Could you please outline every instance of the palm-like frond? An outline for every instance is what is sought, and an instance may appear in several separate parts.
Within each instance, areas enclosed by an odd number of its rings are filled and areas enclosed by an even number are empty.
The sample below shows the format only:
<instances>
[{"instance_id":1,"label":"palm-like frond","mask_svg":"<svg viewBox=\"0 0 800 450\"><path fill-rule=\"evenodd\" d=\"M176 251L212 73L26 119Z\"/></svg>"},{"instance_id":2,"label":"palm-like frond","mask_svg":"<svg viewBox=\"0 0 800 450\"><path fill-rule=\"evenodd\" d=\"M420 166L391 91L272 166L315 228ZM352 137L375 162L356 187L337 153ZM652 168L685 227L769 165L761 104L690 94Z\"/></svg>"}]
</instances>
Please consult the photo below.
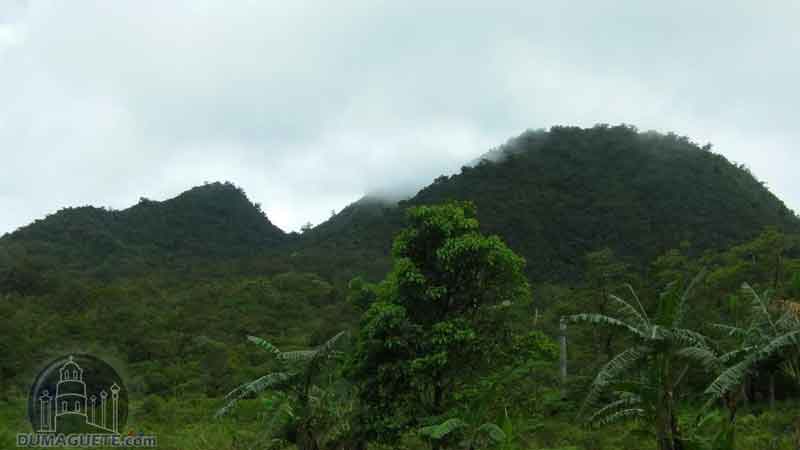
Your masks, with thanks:
<instances>
[{"instance_id":1,"label":"palm-like frond","mask_svg":"<svg viewBox=\"0 0 800 450\"><path fill-rule=\"evenodd\" d=\"M737 337L744 338L748 336L751 330L745 328L724 324L715 323L710 326L719 329L724 332L731 337Z\"/></svg>"},{"instance_id":2,"label":"palm-like frond","mask_svg":"<svg viewBox=\"0 0 800 450\"><path fill-rule=\"evenodd\" d=\"M215 417L220 417L228 413L236 404L240 400L248 395L260 393L269 388L275 387L289 380L297 374L286 372L273 372L250 382L241 385L227 394L224 398L228 402L215 413Z\"/></svg>"},{"instance_id":3,"label":"palm-like frond","mask_svg":"<svg viewBox=\"0 0 800 450\"><path fill-rule=\"evenodd\" d=\"M776 353L781 350L791 346L797 347L800 343L800 329L795 329L779 336L772 340L767 344L760 348L752 357L752 363L758 363L763 361L774 355Z\"/></svg>"},{"instance_id":4,"label":"palm-like frond","mask_svg":"<svg viewBox=\"0 0 800 450\"><path fill-rule=\"evenodd\" d=\"M424 427L419 430L419 434L433 440L439 440L456 431L466 427L467 423L461 419L457 418L451 418L439 424Z\"/></svg>"},{"instance_id":5,"label":"palm-like frond","mask_svg":"<svg viewBox=\"0 0 800 450\"><path fill-rule=\"evenodd\" d=\"M347 332L343 331L338 333L327 341L313 349L307 350L301 350L288 352L284 352L279 358L289 361L312 361L328 357L335 354L337 346L347 334Z\"/></svg>"},{"instance_id":6,"label":"palm-like frond","mask_svg":"<svg viewBox=\"0 0 800 450\"><path fill-rule=\"evenodd\" d=\"M771 316L769 310L769 298L767 295L761 296L746 282L742 284L742 289L751 299L751 313L753 318L760 318L771 323Z\"/></svg>"},{"instance_id":7,"label":"palm-like frond","mask_svg":"<svg viewBox=\"0 0 800 450\"><path fill-rule=\"evenodd\" d=\"M617 307L619 318L598 314L580 314L567 317L571 322L584 322L605 327L622 328L636 339L636 344L613 358L598 371L581 408L580 415L591 405L596 404L602 392L622 388L626 390L616 401L603 405L589 417L588 422L597 425L604 425L619 421L639 418L656 421L657 411L665 397L671 400L692 363L699 363L709 370L718 370L722 367L718 351L710 340L702 334L680 326L687 313L687 302L693 289L703 278L705 271L701 271L682 291L676 283L670 284L660 297L658 315L648 316L634 290L628 285L633 300L627 301L615 295L609 296ZM685 363L680 371L678 364L682 358Z\"/></svg>"},{"instance_id":8,"label":"palm-like frond","mask_svg":"<svg viewBox=\"0 0 800 450\"><path fill-rule=\"evenodd\" d=\"M268 341L259 337L255 336L247 336L247 340L257 345L268 352L278 357L282 352L278 348Z\"/></svg>"},{"instance_id":9,"label":"palm-like frond","mask_svg":"<svg viewBox=\"0 0 800 450\"><path fill-rule=\"evenodd\" d=\"M800 328L793 331L780 335L765 345L758 347L743 360L723 371L706 390L706 393L714 396L718 398L740 385L752 367L759 363L764 361L771 357L779 351L790 346L798 346L800 343Z\"/></svg>"},{"instance_id":10,"label":"palm-like frond","mask_svg":"<svg viewBox=\"0 0 800 450\"><path fill-rule=\"evenodd\" d=\"M678 300L675 310L675 314L672 323L673 328L681 325L684 321L687 309L687 302L690 297L692 292L697 284L706 276L706 269L703 269L695 276L682 292Z\"/></svg>"},{"instance_id":11,"label":"palm-like frond","mask_svg":"<svg viewBox=\"0 0 800 450\"><path fill-rule=\"evenodd\" d=\"M628 409L633 406L639 405L642 400L638 395L632 394L624 395L619 399L608 404L600 408L590 416L587 420L590 423L595 423L611 414L616 412L621 409Z\"/></svg>"},{"instance_id":12,"label":"palm-like frond","mask_svg":"<svg viewBox=\"0 0 800 450\"><path fill-rule=\"evenodd\" d=\"M650 319L639 297L635 291L632 285L627 283L623 286L630 292L631 296L636 302L639 310L647 323L650 323Z\"/></svg>"},{"instance_id":13,"label":"palm-like frond","mask_svg":"<svg viewBox=\"0 0 800 450\"><path fill-rule=\"evenodd\" d=\"M316 353L313 357L318 358L325 357L331 354L344 338L348 335L346 331L341 331L329 339L324 343L319 346L315 349Z\"/></svg>"},{"instance_id":14,"label":"palm-like frond","mask_svg":"<svg viewBox=\"0 0 800 450\"><path fill-rule=\"evenodd\" d=\"M645 413L645 410L641 408L631 408L627 409L620 410L607 416L600 420L595 424L598 426L604 426L623 421L630 420L638 419L644 417Z\"/></svg>"},{"instance_id":15,"label":"palm-like frond","mask_svg":"<svg viewBox=\"0 0 800 450\"><path fill-rule=\"evenodd\" d=\"M749 358L741 361L726 369L713 381L705 391L705 393L711 395L713 400L721 397L726 393L731 391L739 386L748 374L751 363Z\"/></svg>"},{"instance_id":16,"label":"palm-like frond","mask_svg":"<svg viewBox=\"0 0 800 450\"><path fill-rule=\"evenodd\" d=\"M597 374L592 384L581 409L581 415L589 405L594 403L601 393L620 377L624 373L629 371L642 361L643 358L651 352L651 348L643 346L636 346L628 349L617 355L604 365Z\"/></svg>"},{"instance_id":17,"label":"palm-like frond","mask_svg":"<svg viewBox=\"0 0 800 450\"><path fill-rule=\"evenodd\" d=\"M247 390L251 393L259 393L269 388L273 388L289 380L297 375L296 373L288 372L274 372L263 376L247 384Z\"/></svg>"},{"instance_id":18,"label":"palm-like frond","mask_svg":"<svg viewBox=\"0 0 800 450\"><path fill-rule=\"evenodd\" d=\"M273 355L280 360L290 362L297 362L310 361L314 359L330 355L337 345L347 333L346 330L338 333L327 341L314 349L310 349L287 351L282 351L268 341L262 338L254 336L248 336L247 339Z\"/></svg>"},{"instance_id":19,"label":"palm-like frond","mask_svg":"<svg viewBox=\"0 0 800 450\"><path fill-rule=\"evenodd\" d=\"M635 307L615 294L610 294L608 297L617 307L620 314L630 322L634 323L636 328L645 329L649 327L649 320Z\"/></svg>"},{"instance_id":20,"label":"palm-like frond","mask_svg":"<svg viewBox=\"0 0 800 450\"><path fill-rule=\"evenodd\" d=\"M565 317L566 320L573 322L587 322L596 325L601 325L619 328L627 331L640 338L648 339L647 338L646 334L641 330L621 320L601 314L591 313L583 313Z\"/></svg>"},{"instance_id":21,"label":"palm-like frond","mask_svg":"<svg viewBox=\"0 0 800 450\"><path fill-rule=\"evenodd\" d=\"M775 319L775 308L771 308L772 301L769 290L759 295L749 284L743 282L742 289L750 299L750 323L747 328L742 328L723 325L716 326L727 331L729 335L739 337L741 341L739 348L720 357L720 362L725 363L740 360L721 372L706 390L706 393L712 395L712 400L719 397L739 386L753 367L773 357L779 352L791 347L795 356L800 348L800 323L797 319L792 306L787 306L786 302L776 302L779 316Z\"/></svg>"},{"instance_id":22,"label":"palm-like frond","mask_svg":"<svg viewBox=\"0 0 800 450\"><path fill-rule=\"evenodd\" d=\"M745 346L723 354L719 357L721 364L727 364L749 354L755 351L758 347L754 345L749 346Z\"/></svg>"},{"instance_id":23,"label":"palm-like frond","mask_svg":"<svg viewBox=\"0 0 800 450\"><path fill-rule=\"evenodd\" d=\"M682 348L676 352L677 356L699 364L707 371L711 372L720 370L723 366L723 365L718 355L712 350L707 348L691 346Z\"/></svg>"},{"instance_id":24,"label":"palm-like frond","mask_svg":"<svg viewBox=\"0 0 800 450\"><path fill-rule=\"evenodd\" d=\"M314 358L317 353L317 349L311 350L300 350L283 352L278 355L278 358L285 361L296 362L304 361L308 361Z\"/></svg>"},{"instance_id":25,"label":"palm-like frond","mask_svg":"<svg viewBox=\"0 0 800 450\"><path fill-rule=\"evenodd\" d=\"M692 330L683 328L671 328L673 329L667 330L668 336L677 343L684 346L701 348L711 351L713 346L710 340L702 334Z\"/></svg>"},{"instance_id":26,"label":"palm-like frond","mask_svg":"<svg viewBox=\"0 0 800 450\"><path fill-rule=\"evenodd\" d=\"M314 371L319 369L318 363L322 358L330 356L335 350L336 346L346 334L345 330L337 334L324 343L314 349L283 352L272 343L262 338L248 335L247 339L273 355L280 361L284 363L284 370L273 372L241 385L227 394L224 398L226 404L215 413L215 417L219 417L230 411L236 404L240 400L248 395L257 394L267 389L279 389L301 376L305 383L300 390L305 393L309 391L311 379ZM304 363L302 368L295 365L289 365L285 363Z\"/></svg>"},{"instance_id":27,"label":"palm-like frond","mask_svg":"<svg viewBox=\"0 0 800 450\"><path fill-rule=\"evenodd\" d=\"M497 424L491 423L485 423L478 428L476 432L476 436L486 436L495 443L500 443L504 442L507 438L506 434Z\"/></svg>"}]
</instances>

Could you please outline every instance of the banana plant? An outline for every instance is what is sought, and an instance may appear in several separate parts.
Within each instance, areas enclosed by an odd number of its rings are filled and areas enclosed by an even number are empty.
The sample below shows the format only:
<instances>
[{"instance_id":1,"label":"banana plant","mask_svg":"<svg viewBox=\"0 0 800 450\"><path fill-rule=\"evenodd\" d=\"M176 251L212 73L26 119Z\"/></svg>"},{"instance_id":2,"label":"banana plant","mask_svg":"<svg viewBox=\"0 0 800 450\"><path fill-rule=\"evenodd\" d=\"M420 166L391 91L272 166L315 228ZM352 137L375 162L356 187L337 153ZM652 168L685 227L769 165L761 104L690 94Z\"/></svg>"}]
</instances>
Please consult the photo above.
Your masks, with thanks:
<instances>
[{"instance_id":1,"label":"banana plant","mask_svg":"<svg viewBox=\"0 0 800 450\"><path fill-rule=\"evenodd\" d=\"M476 427L471 427L469 423L459 418L450 418L438 424L424 427L419 430L418 434L431 442L433 448L443 448L449 444L456 444L469 450L474 450L490 448L505 442L507 437L504 431L497 425L493 423L485 423Z\"/></svg>"},{"instance_id":2,"label":"banana plant","mask_svg":"<svg viewBox=\"0 0 800 450\"><path fill-rule=\"evenodd\" d=\"M568 321L589 324L596 327L617 329L628 336L631 346L615 356L597 372L579 413L592 426L602 426L617 422L631 420L643 422L653 426L659 450L680 450L685 448L685 440L678 420L681 395L681 384L690 366L698 364L711 370L718 363L718 353L708 338L700 333L685 327L689 299L692 291L702 278L705 272L701 272L683 289L676 283L671 283L659 297L657 310L651 314L646 309L633 288L627 285L629 300L613 294L608 297L617 314L579 314L566 317Z\"/></svg>"},{"instance_id":3,"label":"banana plant","mask_svg":"<svg viewBox=\"0 0 800 450\"><path fill-rule=\"evenodd\" d=\"M225 404L215 412L215 417L220 417L230 412L241 399L268 391L279 394L274 397L275 401L268 410L269 415L268 424L278 421L277 415L281 415L292 424L293 432L299 450L318 450L322 448L320 443L326 439L321 430L314 426L325 421L320 419L320 406L332 404L328 396L335 386L330 380L320 380L320 375L331 363L339 360L342 352L337 350L346 336L346 332L340 332L321 345L311 349L283 351L267 340L254 336L247 336L248 340L273 356L277 362L278 370L266 374L256 379L241 385L228 393L224 398ZM265 438L273 439L278 427L270 426L265 429Z\"/></svg>"},{"instance_id":4,"label":"banana plant","mask_svg":"<svg viewBox=\"0 0 800 450\"><path fill-rule=\"evenodd\" d=\"M800 313L800 306L796 303L789 301L774 300L770 291L759 294L746 282L741 288L751 300L750 320L746 327L717 324L716 326L739 340L739 346L724 356L724 360L730 363L709 386L705 392L711 396L712 400L724 397L739 387L752 371L768 362L774 363L796 382L800 385ZM774 378L770 376L771 401L774 394Z\"/></svg>"}]
</instances>

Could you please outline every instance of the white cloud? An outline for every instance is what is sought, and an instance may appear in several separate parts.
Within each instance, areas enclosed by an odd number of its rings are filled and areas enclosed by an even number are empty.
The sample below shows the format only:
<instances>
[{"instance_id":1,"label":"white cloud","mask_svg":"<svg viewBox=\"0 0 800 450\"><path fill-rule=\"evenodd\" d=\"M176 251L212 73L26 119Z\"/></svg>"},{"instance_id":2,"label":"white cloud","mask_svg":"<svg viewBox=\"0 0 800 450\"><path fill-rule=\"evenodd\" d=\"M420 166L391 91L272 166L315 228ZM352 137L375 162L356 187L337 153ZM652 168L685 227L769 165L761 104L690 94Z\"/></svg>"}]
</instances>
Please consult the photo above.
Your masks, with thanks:
<instances>
[{"instance_id":1,"label":"white cloud","mask_svg":"<svg viewBox=\"0 0 800 450\"><path fill-rule=\"evenodd\" d=\"M800 185L788 171L798 163L793 147L800 139L796 124L800 64L794 56L800 49L800 11L794 2L755 4L747 2L674 2L646 5L640 2L428 2L221 2L117 2L34 0L29 2L0 0L0 234L64 206L86 204L124 208L143 196L161 200L207 180L230 180L242 186L276 224L290 231L309 221L316 223L370 190L414 191L442 173L448 173L527 128L545 128L556 124L632 123L642 129L672 130L701 142L710 141L732 160L747 164L794 208L800 207Z\"/></svg>"}]
</instances>

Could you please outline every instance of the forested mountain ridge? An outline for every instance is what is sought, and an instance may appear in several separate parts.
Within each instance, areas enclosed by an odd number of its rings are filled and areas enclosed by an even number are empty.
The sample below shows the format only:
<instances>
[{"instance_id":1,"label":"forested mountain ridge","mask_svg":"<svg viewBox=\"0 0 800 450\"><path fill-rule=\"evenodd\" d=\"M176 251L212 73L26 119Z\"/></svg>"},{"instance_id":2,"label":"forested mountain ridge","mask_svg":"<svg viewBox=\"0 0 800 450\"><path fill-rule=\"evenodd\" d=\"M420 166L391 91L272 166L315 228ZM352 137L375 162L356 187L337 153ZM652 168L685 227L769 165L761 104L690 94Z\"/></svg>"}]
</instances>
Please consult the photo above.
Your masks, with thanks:
<instances>
[{"instance_id":1,"label":"forested mountain ridge","mask_svg":"<svg viewBox=\"0 0 800 450\"><path fill-rule=\"evenodd\" d=\"M800 222L790 210L747 170L731 163L722 156L675 135L640 133L629 127L599 127L588 129L555 126L548 132L527 132L493 152L502 154L497 163L485 162L428 186L411 200L416 204L434 203L447 198L469 199L476 203L480 220L487 231L501 235L511 246L531 262L530 275L538 279L558 278L562 275L578 276L581 268L576 264L586 253L608 246L622 257L638 263L646 263L671 248L677 248L683 240L690 242L695 250L718 249L752 238L766 226L775 226L785 231L798 231Z\"/></svg>"},{"instance_id":2,"label":"forested mountain ridge","mask_svg":"<svg viewBox=\"0 0 800 450\"><path fill-rule=\"evenodd\" d=\"M251 202L242 189L228 182L222 183L216 182L193 188L165 201L155 201L143 198L135 205L122 211L88 206L62 209L0 238L0 252L11 253L10 258L24 258L39 266L49 268L58 264L60 270L69 269L104 276L105 272L127 275L147 270L155 265L169 264L182 259L236 258L250 256L275 248L288 240L288 236L269 221L258 205Z\"/></svg>"},{"instance_id":3,"label":"forested mountain ridge","mask_svg":"<svg viewBox=\"0 0 800 450\"><path fill-rule=\"evenodd\" d=\"M769 225L790 233L800 230L800 219L745 168L679 135L637 131L634 127L598 125L592 128L554 127L548 131L528 131L484 155L456 175L439 177L408 200L398 203L369 195L343 209L328 220L300 234L286 234L270 222L257 204L252 203L240 188L228 182L195 187L174 198L160 202L143 199L137 205L117 212L93 207L67 208L0 238L0 252L16 252L46 268L56 264L102 278L144 272L155 266L177 267L202 260L232 259L251 267L295 267L343 282L358 274L377 280L390 268L390 241L404 225L404 209L413 205L440 203L449 199L474 201L483 230L500 236L529 261L526 272L532 281L575 280L583 270L581 258L587 253L607 246L629 263L640 268L662 253L688 241L695 255L710 249L720 249L752 238Z\"/></svg>"},{"instance_id":4,"label":"forested mountain ridge","mask_svg":"<svg viewBox=\"0 0 800 450\"><path fill-rule=\"evenodd\" d=\"M371 279L380 279L390 268L390 254L392 237L404 226L404 215L397 202L387 200L371 195L367 195L344 208L326 221L303 233L293 244L293 259L314 271L336 279L346 280L354 276L364 276Z\"/></svg>"},{"instance_id":5,"label":"forested mountain ridge","mask_svg":"<svg viewBox=\"0 0 800 450\"><path fill-rule=\"evenodd\" d=\"M747 326L753 315L752 292L741 293L742 282L775 292L775 306L795 315L800 294L800 220L743 166L738 166L681 136L639 132L629 126L585 128L561 127L523 133L451 176L441 176L408 200L396 202L369 195L302 233L285 233L270 223L260 208L232 183L210 183L161 202L144 199L122 212L91 207L67 208L0 238L0 382L0 421L9 420L23 430L25 394L42 361L80 351L116 361L125 371L137 418L164 436L164 448L242 448L243 442L261 446L269 413L284 412L293 395L274 390L251 399L247 388L234 418L211 420L224 395L249 380L262 380L284 362L303 363L303 356L316 355L339 337L350 335L329 361L337 371L302 378L319 381L323 400L310 409L298 402L291 408L306 422L284 422L277 435L293 441L307 425L332 442L312 449L365 448L330 443L342 438L389 443L383 448L431 449L422 439L453 440L437 448L456 448L456 438L472 428L505 432L511 449L646 449L648 421L599 433L577 424L575 413L590 381L623 350L638 339L621 335L614 319L596 319L628 301L623 316L641 321L626 330L647 329L652 352L661 351L658 313L684 309L659 308L665 298L672 302L697 273L708 273L695 287L686 330L669 335L727 349L736 349L738 338L709 325ZM754 362L747 395L756 411L767 397L795 405L799 386L761 359ZM780 448L768 443L795 421L789 413L754 416L740 409L743 450ZM712 379L705 369L722 363L714 356L705 363L686 366L682 395L657 397L674 399L689 438L698 433L686 419ZM614 326L569 328L569 379L561 380L555 339L565 316ZM709 356L712 347L692 346L676 353ZM203 433L194 444L185 444L197 430L216 430L212 441ZM0 448L13 446L13 436L0 427ZM724 417L718 414L708 422L717 427ZM605 395L600 404L621 405ZM253 352L252 343L258 343L266 352ZM311 410L321 421L307 422ZM767 315L779 310L761 305Z\"/></svg>"},{"instance_id":6,"label":"forested mountain ridge","mask_svg":"<svg viewBox=\"0 0 800 450\"><path fill-rule=\"evenodd\" d=\"M308 237L326 236L321 245L340 250L329 255L332 262L351 249L374 256L369 264L382 265L381 255L388 260L389 242L403 224L402 209L414 205L439 203L452 199L473 201L477 207L479 220L485 231L499 235L529 261L527 272L532 281L575 279L582 272L581 259L586 253L605 247L637 266L643 266L665 251L688 241L695 255L710 249L720 249L752 238L769 225L790 233L800 230L800 222L794 213L743 166L731 163L724 157L675 134L641 133L631 126L600 126L590 128L554 127L549 131L528 131L489 152L472 165L463 167L459 174L440 177L395 209L359 201L310 233ZM322 272L342 266L336 263L328 268L319 267Z\"/></svg>"}]
</instances>

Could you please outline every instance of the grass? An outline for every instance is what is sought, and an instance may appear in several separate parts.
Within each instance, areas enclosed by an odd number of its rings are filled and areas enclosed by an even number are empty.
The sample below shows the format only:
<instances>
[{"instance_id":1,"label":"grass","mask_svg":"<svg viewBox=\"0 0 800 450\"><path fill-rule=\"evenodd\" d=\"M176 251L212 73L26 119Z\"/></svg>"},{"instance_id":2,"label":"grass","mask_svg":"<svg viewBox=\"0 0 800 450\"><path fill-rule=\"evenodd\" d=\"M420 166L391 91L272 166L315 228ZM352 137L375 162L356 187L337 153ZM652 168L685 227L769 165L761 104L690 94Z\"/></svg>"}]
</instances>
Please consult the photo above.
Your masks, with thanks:
<instances>
[{"instance_id":1,"label":"grass","mask_svg":"<svg viewBox=\"0 0 800 450\"><path fill-rule=\"evenodd\" d=\"M132 403L128 422L124 430L157 435L159 450L242 450L263 447L261 414L264 404L259 400L243 400L228 418L214 420L212 414L220 404L220 400L201 396L166 399L150 396ZM612 427L600 430L589 430L565 417L551 417L546 419L514 418L513 425L515 437L513 444L508 446L508 450L577 450L581 449L646 450L656 448L652 439L638 433L633 425ZM737 450L795 450L794 437L795 424L800 414L800 405L795 402L778 403L774 411L761 406L740 411L737 422ZM10 400L0 400L0 449L11 449L16 447L15 435L32 431L26 417L26 402L22 397ZM416 439L406 439L394 449L424 450L426 446Z\"/></svg>"},{"instance_id":2,"label":"grass","mask_svg":"<svg viewBox=\"0 0 800 450\"><path fill-rule=\"evenodd\" d=\"M146 435L155 435L158 440L157 448L167 450L242 450L251 448L258 440L260 428L259 411L262 404L257 400L248 400L242 401L236 411L229 417L217 420L212 418L213 413L220 403L218 399L209 399L200 396L165 400L151 395L142 401L132 403L128 422L124 429L136 433L142 432ZM31 433L31 427L27 419L27 405L25 399L15 399L8 401L0 401L0 449L11 449L16 447L16 433Z\"/></svg>"}]
</instances>

